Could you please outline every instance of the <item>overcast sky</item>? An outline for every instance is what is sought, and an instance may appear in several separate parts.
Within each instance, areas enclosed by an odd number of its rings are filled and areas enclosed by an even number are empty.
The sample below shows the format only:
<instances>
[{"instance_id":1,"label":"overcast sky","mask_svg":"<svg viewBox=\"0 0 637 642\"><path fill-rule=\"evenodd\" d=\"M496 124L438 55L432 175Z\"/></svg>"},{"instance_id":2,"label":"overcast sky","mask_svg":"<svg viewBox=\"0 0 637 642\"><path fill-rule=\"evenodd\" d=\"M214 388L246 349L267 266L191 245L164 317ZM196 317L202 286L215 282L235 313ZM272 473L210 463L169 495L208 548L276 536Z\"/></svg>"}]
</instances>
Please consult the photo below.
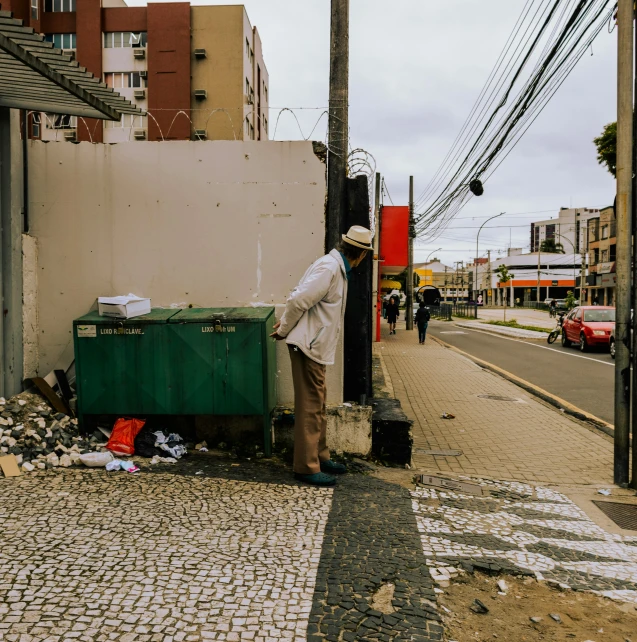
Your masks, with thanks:
<instances>
[{"instance_id":1,"label":"overcast sky","mask_svg":"<svg viewBox=\"0 0 637 642\"><path fill-rule=\"evenodd\" d=\"M526 1L522 0L351 0L350 115L351 146L367 150L374 156L395 204L407 204L409 174L415 175L416 196L424 189L452 144L492 68ZM529 246L529 222L556 216L560 207L602 207L613 203L614 183L609 173L597 164L593 141L606 123L615 120L616 64L616 30L610 35L605 27L589 52L584 57L515 150L485 186L485 195L472 199L443 237L417 251L417 260L424 260L430 251L442 247L435 255L448 264L474 257L476 229L488 216L504 211L508 213L490 225L509 226L482 230L479 253ZM277 126L278 109L270 113L270 131L279 139L307 138L328 103L330 0L245 0L250 22L260 30L269 75L271 107L316 108L295 111L304 136L290 112L282 113ZM311 138L324 141L327 122L324 116ZM233 4L228 2L194 1L190 4ZM129 5L146 4L138 0L128 0Z\"/></svg>"}]
</instances>

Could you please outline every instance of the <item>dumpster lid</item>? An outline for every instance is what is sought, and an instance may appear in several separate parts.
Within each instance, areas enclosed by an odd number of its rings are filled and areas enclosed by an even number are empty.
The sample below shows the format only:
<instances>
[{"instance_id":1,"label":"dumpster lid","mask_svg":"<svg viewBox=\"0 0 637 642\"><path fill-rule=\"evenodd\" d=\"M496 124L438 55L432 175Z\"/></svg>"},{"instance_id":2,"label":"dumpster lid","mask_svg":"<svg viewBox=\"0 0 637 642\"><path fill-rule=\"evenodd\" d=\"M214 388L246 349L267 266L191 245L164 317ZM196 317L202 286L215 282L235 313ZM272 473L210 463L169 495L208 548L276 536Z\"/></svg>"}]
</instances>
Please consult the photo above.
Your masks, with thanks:
<instances>
[{"instance_id":1,"label":"dumpster lid","mask_svg":"<svg viewBox=\"0 0 637 642\"><path fill-rule=\"evenodd\" d=\"M170 319L169 323L183 323L210 322L218 320L227 323L257 323L266 321L274 312L274 307L243 307L239 308L199 308L185 309L180 311Z\"/></svg>"},{"instance_id":2,"label":"dumpster lid","mask_svg":"<svg viewBox=\"0 0 637 642\"><path fill-rule=\"evenodd\" d=\"M121 319L110 317L102 316L96 311L91 312L75 320L74 323L101 325L117 325L121 323L125 325L154 324L152 323L166 323L172 317L177 314L179 310L168 308L153 308L149 314L139 316L128 319Z\"/></svg>"}]
</instances>

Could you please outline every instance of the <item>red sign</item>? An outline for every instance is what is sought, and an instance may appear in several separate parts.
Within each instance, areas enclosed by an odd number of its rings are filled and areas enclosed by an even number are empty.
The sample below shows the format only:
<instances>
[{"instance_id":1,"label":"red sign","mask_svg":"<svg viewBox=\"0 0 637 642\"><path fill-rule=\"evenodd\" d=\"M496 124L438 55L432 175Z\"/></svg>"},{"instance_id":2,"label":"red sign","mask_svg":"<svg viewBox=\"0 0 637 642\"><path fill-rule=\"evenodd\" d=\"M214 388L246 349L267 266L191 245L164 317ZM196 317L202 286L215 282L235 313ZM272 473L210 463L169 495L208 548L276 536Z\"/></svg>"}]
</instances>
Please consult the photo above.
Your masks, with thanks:
<instances>
[{"instance_id":1,"label":"red sign","mask_svg":"<svg viewBox=\"0 0 637 642\"><path fill-rule=\"evenodd\" d=\"M380 247L381 269L396 268L405 269L408 265L408 242L409 220L409 206L384 206L382 209L381 228Z\"/></svg>"}]
</instances>

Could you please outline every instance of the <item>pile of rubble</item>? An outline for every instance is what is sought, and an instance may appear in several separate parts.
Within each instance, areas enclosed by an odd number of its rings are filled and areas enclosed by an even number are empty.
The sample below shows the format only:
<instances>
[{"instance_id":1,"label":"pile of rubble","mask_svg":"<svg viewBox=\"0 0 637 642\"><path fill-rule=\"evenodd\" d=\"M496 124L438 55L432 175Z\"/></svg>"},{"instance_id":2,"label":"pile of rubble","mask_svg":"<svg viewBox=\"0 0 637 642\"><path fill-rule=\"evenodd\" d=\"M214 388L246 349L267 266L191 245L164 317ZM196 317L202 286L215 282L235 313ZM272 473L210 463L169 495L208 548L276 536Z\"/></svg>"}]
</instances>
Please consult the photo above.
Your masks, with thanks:
<instances>
[{"instance_id":1,"label":"pile of rubble","mask_svg":"<svg viewBox=\"0 0 637 642\"><path fill-rule=\"evenodd\" d=\"M105 444L106 438L98 431L88 436L79 435L77 420L51 409L43 398L38 395L24 392L7 400L0 398L0 455L14 454L23 471L28 472L39 469L46 469L60 466L65 467L80 463L80 455L100 450Z\"/></svg>"}]
</instances>

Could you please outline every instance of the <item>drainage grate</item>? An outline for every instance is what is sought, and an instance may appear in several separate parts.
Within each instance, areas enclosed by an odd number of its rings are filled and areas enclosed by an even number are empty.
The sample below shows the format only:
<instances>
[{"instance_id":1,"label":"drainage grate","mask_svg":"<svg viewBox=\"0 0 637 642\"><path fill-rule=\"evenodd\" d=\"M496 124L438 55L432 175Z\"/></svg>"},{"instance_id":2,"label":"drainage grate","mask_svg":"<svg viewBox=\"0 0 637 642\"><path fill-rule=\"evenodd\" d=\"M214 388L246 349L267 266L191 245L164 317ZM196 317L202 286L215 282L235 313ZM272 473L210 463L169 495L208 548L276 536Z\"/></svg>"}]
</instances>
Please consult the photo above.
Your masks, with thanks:
<instances>
[{"instance_id":1,"label":"drainage grate","mask_svg":"<svg viewBox=\"0 0 637 642\"><path fill-rule=\"evenodd\" d=\"M481 394L476 396L485 399L498 401L515 402L521 402L522 400L517 398L488 394Z\"/></svg>"},{"instance_id":2,"label":"drainage grate","mask_svg":"<svg viewBox=\"0 0 637 642\"><path fill-rule=\"evenodd\" d=\"M633 530L637 531L637 505L613 502L599 501L592 502L613 521L621 528L627 530Z\"/></svg>"},{"instance_id":3,"label":"drainage grate","mask_svg":"<svg viewBox=\"0 0 637 642\"><path fill-rule=\"evenodd\" d=\"M414 450L416 453L425 455L442 456L446 456L457 457L462 455L464 453L460 450L432 450L418 449L418 448Z\"/></svg>"}]
</instances>

